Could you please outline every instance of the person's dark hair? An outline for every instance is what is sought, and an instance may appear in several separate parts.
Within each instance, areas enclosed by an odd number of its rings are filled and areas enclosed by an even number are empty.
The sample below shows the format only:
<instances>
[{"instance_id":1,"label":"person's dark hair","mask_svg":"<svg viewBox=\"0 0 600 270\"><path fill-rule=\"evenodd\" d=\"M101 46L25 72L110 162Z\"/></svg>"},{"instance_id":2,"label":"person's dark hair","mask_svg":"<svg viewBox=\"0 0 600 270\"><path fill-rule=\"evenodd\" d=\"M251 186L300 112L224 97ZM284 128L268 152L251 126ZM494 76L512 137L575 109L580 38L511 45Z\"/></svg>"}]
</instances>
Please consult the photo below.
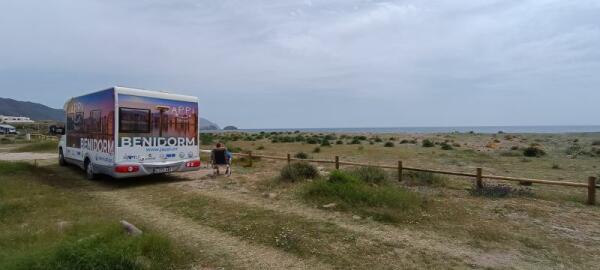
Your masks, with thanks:
<instances>
[{"instance_id":1,"label":"person's dark hair","mask_svg":"<svg viewBox=\"0 0 600 270\"><path fill-rule=\"evenodd\" d=\"M221 148L223 146L222 143L217 143L216 146L216 148Z\"/></svg>"}]
</instances>

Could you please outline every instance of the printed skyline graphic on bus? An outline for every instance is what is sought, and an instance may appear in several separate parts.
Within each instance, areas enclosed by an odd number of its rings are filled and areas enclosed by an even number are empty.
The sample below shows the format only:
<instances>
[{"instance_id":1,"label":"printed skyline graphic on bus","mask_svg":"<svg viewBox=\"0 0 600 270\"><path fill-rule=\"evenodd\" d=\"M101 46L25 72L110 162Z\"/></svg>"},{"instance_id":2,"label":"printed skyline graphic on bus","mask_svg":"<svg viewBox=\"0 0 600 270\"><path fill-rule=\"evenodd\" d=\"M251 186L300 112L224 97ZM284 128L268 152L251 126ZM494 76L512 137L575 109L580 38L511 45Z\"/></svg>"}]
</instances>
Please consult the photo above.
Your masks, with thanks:
<instances>
[{"instance_id":1,"label":"printed skyline graphic on bus","mask_svg":"<svg viewBox=\"0 0 600 270\"><path fill-rule=\"evenodd\" d=\"M74 148L83 148L94 151L110 154L114 153L114 133L115 129L114 116L114 91L110 89L87 95L71 99L66 105L67 123L67 129L66 146Z\"/></svg>"},{"instance_id":2,"label":"printed skyline graphic on bus","mask_svg":"<svg viewBox=\"0 0 600 270\"><path fill-rule=\"evenodd\" d=\"M172 147L183 146L195 146L199 143L197 142L198 120L198 104L194 102L190 102L122 94L118 94L119 114L119 147L157 147L168 146Z\"/></svg>"}]
</instances>

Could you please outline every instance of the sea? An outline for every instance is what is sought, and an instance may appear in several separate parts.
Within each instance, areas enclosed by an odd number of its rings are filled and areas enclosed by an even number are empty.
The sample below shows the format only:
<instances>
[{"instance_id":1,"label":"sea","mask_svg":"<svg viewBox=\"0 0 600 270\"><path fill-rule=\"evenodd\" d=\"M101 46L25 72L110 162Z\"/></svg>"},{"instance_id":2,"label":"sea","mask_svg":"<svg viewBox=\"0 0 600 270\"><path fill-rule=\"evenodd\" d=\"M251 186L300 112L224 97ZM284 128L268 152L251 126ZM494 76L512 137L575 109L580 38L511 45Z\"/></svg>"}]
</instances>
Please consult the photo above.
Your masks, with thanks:
<instances>
[{"instance_id":1,"label":"sea","mask_svg":"<svg viewBox=\"0 0 600 270\"><path fill-rule=\"evenodd\" d=\"M468 132L489 134L498 133L533 133L546 134L551 133L555 134L572 133L600 133L600 125L578 126L558 125L556 126L476 126L420 127L364 127L342 128L275 128L253 129L238 129L237 132L292 132L296 131L318 133L372 133L376 134L393 133L407 133L411 134L420 133L426 134L431 133L470 133ZM223 130L203 130L200 132L227 132Z\"/></svg>"}]
</instances>

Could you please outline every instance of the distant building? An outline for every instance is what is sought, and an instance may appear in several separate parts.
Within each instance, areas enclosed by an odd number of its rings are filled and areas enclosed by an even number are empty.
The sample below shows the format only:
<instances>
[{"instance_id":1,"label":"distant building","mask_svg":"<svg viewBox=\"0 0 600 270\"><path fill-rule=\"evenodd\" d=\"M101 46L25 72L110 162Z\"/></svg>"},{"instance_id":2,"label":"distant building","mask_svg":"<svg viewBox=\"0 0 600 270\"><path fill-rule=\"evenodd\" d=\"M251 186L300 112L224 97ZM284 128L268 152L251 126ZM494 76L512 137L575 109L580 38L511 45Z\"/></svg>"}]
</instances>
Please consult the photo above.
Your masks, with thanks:
<instances>
[{"instance_id":1,"label":"distant building","mask_svg":"<svg viewBox=\"0 0 600 270\"><path fill-rule=\"evenodd\" d=\"M12 126L4 124L0 124L0 134L16 134L16 128Z\"/></svg>"},{"instance_id":2,"label":"distant building","mask_svg":"<svg viewBox=\"0 0 600 270\"><path fill-rule=\"evenodd\" d=\"M35 122L28 117L12 116L8 116L0 115L0 123L33 123Z\"/></svg>"}]
</instances>

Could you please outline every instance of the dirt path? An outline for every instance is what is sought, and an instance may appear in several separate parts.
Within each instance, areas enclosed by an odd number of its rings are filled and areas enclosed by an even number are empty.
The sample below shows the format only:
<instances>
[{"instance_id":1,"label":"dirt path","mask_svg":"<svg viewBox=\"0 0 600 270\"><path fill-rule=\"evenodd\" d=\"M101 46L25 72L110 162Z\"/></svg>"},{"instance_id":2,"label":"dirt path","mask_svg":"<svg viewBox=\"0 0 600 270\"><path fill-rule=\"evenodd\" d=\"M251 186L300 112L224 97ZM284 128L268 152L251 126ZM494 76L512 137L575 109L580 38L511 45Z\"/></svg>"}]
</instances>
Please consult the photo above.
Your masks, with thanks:
<instances>
[{"instance_id":1,"label":"dirt path","mask_svg":"<svg viewBox=\"0 0 600 270\"><path fill-rule=\"evenodd\" d=\"M57 158L57 154L55 153L43 153L23 152L19 152L17 153L1 153L0 156L0 160L11 161L36 160L53 159Z\"/></svg>"},{"instance_id":2,"label":"dirt path","mask_svg":"<svg viewBox=\"0 0 600 270\"><path fill-rule=\"evenodd\" d=\"M335 212L325 211L303 206L299 203L290 204L288 200L274 200L253 195L242 193L238 191L221 189L211 180L205 179L185 182L173 183L168 185L180 189L181 193L190 192L199 194L203 196L216 198L287 214L292 214L319 221L332 223L350 231L366 235L373 239L390 243L401 243L413 249L425 251L432 254L440 254L463 261L470 265L482 268L503 268L509 265L519 268L531 268L531 263L521 264L519 258L521 254L503 251L487 251L477 250L462 244L455 239L450 239L433 234L416 231L364 220L355 221L351 215Z\"/></svg>"},{"instance_id":3,"label":"dirt path","mask_svg":"<svg viewBox=\"0 0 600 270\"><path fill-rule=\"evenodd\" d=\"M177 241L193 249L196 243L208 248L213 252L228 254L233 259L232 264L243 269L330 269L333 268L313 260L302 259L287 253L268 247L253 245L207 226L200 225L193 221L153 206L149 203L145 203L135 198L135 194L126 190L117 190L113 191L99 191L90 193L94 196L140 219L170 236Z\"/></svg>"}]
</instances>

